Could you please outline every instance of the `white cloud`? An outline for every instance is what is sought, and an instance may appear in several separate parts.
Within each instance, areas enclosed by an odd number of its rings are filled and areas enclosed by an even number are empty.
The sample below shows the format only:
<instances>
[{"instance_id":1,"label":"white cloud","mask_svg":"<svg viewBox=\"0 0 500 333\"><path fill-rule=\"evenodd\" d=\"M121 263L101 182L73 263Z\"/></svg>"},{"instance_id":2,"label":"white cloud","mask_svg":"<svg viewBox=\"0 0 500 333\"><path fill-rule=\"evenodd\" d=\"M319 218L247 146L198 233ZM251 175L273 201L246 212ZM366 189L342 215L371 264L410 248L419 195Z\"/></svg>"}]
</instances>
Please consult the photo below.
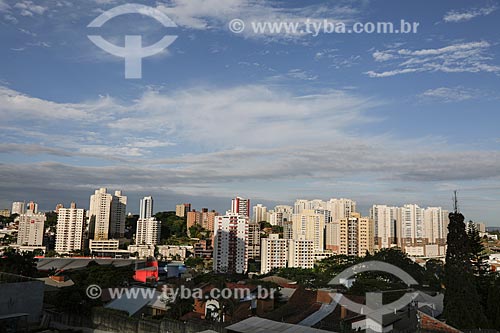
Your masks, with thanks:
<instances>
[{"instance_id":1,"label":"white cloud","mask_svg":"<svg viewBox=\"0 0 500 333\"><path fill-rule=\"evenodd\" d=\"M366 71L367 75L374 78L387 77L403 74L421 72L434 72L457 73L463 72L476 73L481 72L500 73L500 66L489 64L492 59L487 53L492 45L486 41L477 41L479 42L458 43L439 48L414 50L393 48L382 51L377 51L372 54L375 61L379 62L383 62L386 67L392 66L396 68L382 71Z\"/></svg>"},{"instance_id":2,"label":"white cloud","mask_svg":"<svg viewBox=\"0 0 500 333\"><path fill-rule=\"evenodd\" d=\"M481 16L485 16L490 14L499 8L493 6L488 7L480 8L474 8L464 11L460 11L454 10L447 12L443 18L444 22L461 22L468 21L474 18Z\"/></svg>"},{"instance_id":3,"label":"white cloud","mask_svg":"<svg viewBox=\"0 0 500 333\"><path fill-rule=\"evenodd\" d=\"M446 102L457 102L475 99L479 98L484 95L479 91L458 86L459 87L441 87L427 90L419 96L425 99L440 100Z\"/></svg>"},{"instance_id":4,"label":"white cloud","mask_svg":"<svg viewBox=\"0 0 500 333\"><path fill-rule=\"evenodd\" d=\"M274 33L267 31L255 34L251 27L253 22L285 22L289 23L296 22L302 24L308 19L314 20L315 18L322 19L328 18L330 22L351 22L355 16L359 14L357 10L352 7L344 5L311 5L298 8L285 8L272 1L242 0L173 0L170 5L161 4L156 7L169 16L180 26L192 29L219 29L228 30L228 23L233 19L240 19L245 22L246 28L240 35L245 37L287 40L307 36L299 33Z\"/></svg>"},{"instance_id":5,"label":"white cloud","mask_svg":"<svg viewBox=\"0 0 500 333\"><path fill-rule=\"evenodd\" d=\"M395 58L395 56L389 52L385 52L377 51L372 54L375 61L380 62L387 61Z\"/></svg>"},{"instance_id":6,"label":"white cloud","mask_svg":"<svg viewBox=\"0 0 500 333\"><path fill-rule=\"evenodd\" d=\"M383 104L379 101L343 91L332 90L313 95L298 95L264 86L253 85L228 88L200 88L164 93L149 91L135 101L124 103L109 97L74 104L58 103L33 97L5 88L0 89L0 111L4 116L0 133L2 161L9 161L11 154L25 162L3 162L0 167L0 192L9 193L9 189L23 190L36 195L49 189L60 194L78 190L88 195L92 188L103 186L139 192L158 193L173 189L178 193L216 196L227 195L236 188L280 200L300 195L305 187L311 194L331 191L328 184L351 179L357 183L350 188L362 195L368 195L366 191L388 191L392 188L403 188L424 182L481 181L499 185L498 168L500 156L499 151L478 151L450 145L438 138L405 139L388 135L366 135L358 126L381 120L368 117L372 108ZM427 95L446 96L447 90L437 89Z\"/></svg>"},{"instance_id":7,"label":"white cloud","mask_svg":"<svg viewBox=\"0 0 500 333\"><path fill-rule=\"evenodd\" d=\"M103 119L108 112L105 108L115 104L108 98L102 98L94 102L87 104L58 103L26 95L11 89L4 86L0 86L0 110L4 118L17 119L26 119L40 121L51 122L55 119L78 121L93 121Z\"/></svg>"},{"instance_id":8,"label":"white cloud","mask_svg":"<svg viewBox=\"0 0 500 333\"><path fill-rule=\"evenodd\" d=\"M35 14L39 15L43 15L48 9L48 7L42 6L26 0L27 1L23 1L17 2L14 6L14 8L16 8L20 10L20 14L23 16L32 16Z\"/></svg>"},{"instance_id":9,"label":"white cloud","mask_svg":"<svg viewBox=\"0 0 500 333\"><path fill-rule=\"evenodd\" d=\"M318 77L317 75L313 75L311 74L307 71L300 69L292 69L287 72L287 76L294 79L304 80L309 81L313 81L317 79Z\"/></svg>"}]
</instances>

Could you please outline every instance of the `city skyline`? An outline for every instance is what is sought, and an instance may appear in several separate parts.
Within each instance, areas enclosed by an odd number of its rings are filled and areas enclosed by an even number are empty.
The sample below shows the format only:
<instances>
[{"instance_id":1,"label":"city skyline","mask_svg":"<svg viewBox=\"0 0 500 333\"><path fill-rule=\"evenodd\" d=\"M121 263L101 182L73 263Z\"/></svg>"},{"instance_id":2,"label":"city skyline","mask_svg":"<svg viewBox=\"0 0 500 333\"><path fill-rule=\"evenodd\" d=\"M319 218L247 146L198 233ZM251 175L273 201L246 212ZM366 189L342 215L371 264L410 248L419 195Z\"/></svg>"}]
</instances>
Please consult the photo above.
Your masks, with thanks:
<instances>
[{"instance_id":1,"label":"city skyline","mask_svg":"<svg viewBox=\"0 0 500 333\"><path fill-rule=\"evenodd\" d=\"M419 202L404 202L401 204L392 204L385 202L372 203L367 206L358 204L358 201L354 198L346 198L338 196L329 198L297 198L292 201L287 202L281 201L256 201L250 198L244 200L251 200L250 213L249 217L253 222L255 207L265 208L268 215L271 212L276 212L275 208L285 207L289 207L296 213L297 206L294 210L294 204L297 205L297 202L321 202L328 206L330 200L345 200L354 202L355 211L365 217L370 217L372 208L376 206L383 206L389 208L401 208L407 205L411 206L416 205L422 209L427 208L440 208L444 211L452 211L452 206L426 205ZM220 207L210 206L204 202L196 203L188 203L192 208L191 212L201 212L203 208L222 214L227 212L231 212L232 204L234 200L234 195L233 198L220 198L221 202ZM128 195L128 191L118 191L124 192L132 204L126 206L126 214L132 214L140 217L140 211L143 200L147 199L153 201L152 195L141 196L135 200L133 196ZM185 204L178 203L182 201L176 201L173 205L162 208L152 209L152 206L149 207L153 215L157 213L167 211L176 212L176 207ZM46 212L54 211L61 205L65 208L69 207L65 202L59 202L46 209L42 207L39 211ZM14 204L23 204L25 205L31 201L11 201L9 205L5 208L10 210ZM89 211L88 199L82 204L78 204L79 207ZM483 220L476 220L468 217L467 212L461 212L470 220L477 223L484 223L487 221ZM36 200L31 202L36 205L37 209L39 202ZM76 200L70 200L71 205L76 204ZM485 223L488 226L494 227L497 225ZM105 188L109 191L113 191L114 189ZM459 210L461 211L461 206L459 201ZM240 196L235 197L242 199ZM155 196L154 201L157 201ZM332 208L327 208L328 211Z\"/></svg>"},{"instance_id":2,"label":"city skyline","mask_svg":"<svg viewBox=\"0 0 500 333\"><path fill-rule=\"evenodd\" d=\"M102 52L86 38L93 30L86 27L99 13L128 2L120 0L71 2L1 0L0 5L0 35L4 46L0 54L0 112L2 116L0 154L0 209L17 200L37 200L41 210L53 209L56 203L85 205L94 188L124 189L135 213L140 198L152 194L161 210L174 210L175 204L190 201L194 206L228 210L226 200L237 194L268 207L291 202L297 198L342 197L354 198L365 216L372 204L438 206L451 210L451 191L459 190L461 211L470 219L500 227L500 196L498 115L500 60L500 45L495 25L500 16L498 5L489 1L447 1L418 3L346 1L332 3L289 1L285 2L226 0L203 6L184 0L158 2L138 1L166 13L179 27L166 29L179 37L166 51L144 60L142 80L125 80L123 59ZM251 21L304 21L308 19L359 22L419 22L417 34L325 34L302 36L280 34L232 33L227 26L232 19L243 19L249 29ZM142 34L147 45L153 44L166 33L154 19L128 14L104 25L98 32L118 43L126 34Z\"/></svg>"}]
</instances>

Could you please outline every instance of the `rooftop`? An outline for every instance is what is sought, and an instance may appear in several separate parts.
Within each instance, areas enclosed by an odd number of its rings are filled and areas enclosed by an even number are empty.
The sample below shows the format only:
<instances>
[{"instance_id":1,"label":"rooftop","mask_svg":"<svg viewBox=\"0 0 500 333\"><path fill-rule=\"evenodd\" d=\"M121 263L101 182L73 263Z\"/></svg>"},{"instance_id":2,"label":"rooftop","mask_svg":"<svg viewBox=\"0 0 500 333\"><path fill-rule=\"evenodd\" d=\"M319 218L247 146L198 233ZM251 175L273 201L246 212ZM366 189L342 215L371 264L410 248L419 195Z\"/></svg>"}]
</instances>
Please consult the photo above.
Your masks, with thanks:
<instances>
[{"instance_id":1,"label":"rooftop","mask_svg":"<svg viewBox=\"0 0 500 333\"><path fill-rule=\"evenodd\" d=\"M258 332L275 333L323 333L331 333L333 332L308 327L284 323L261 318L257 317L251 317L235 324L225 327L228 332L254 333Z\"/></svg>"}]
</instances>

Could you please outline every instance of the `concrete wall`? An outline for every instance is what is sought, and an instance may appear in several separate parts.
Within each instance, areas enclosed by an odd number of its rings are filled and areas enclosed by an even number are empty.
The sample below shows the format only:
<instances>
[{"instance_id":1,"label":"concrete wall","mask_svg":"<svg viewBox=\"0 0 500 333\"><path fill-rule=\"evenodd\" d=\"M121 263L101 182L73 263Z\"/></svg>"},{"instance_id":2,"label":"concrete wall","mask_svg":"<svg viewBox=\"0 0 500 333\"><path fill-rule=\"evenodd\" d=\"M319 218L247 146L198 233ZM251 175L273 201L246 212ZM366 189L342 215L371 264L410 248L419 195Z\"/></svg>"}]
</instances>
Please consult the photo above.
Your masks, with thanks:
<instances>
[{"instance_id":1,"label":"concrete wall","mask_svg":"<svg viewBox=\"0 0 500 333\"><path fill-rule=\"evenodd\" d=\"M42 312L44 292L44 283L41 281L31 281L27 282L5 283L0 283L0 316L18 313L29 313L28 321L31 323L36 323L40 321Z\"/></svg>"},{"instance_id":2,"label":"concrete wall","mask_svg":"<svg viewBox=\"0 0 500 333\"><path fill-rule=\"evenodd\" d=\"M58 314L46 312L45 315L50 318L50 328L56 328L58 324L62 324L73 327L90 327L96 330L125 333L194 333L204 331L210 329L219 332L223 332L223 327L212 323L198 324L189 322L185 323L180 321L166 319L160 320L137 319L121 313L102 308L93 308L91 318L85 318L81 317L77 314Z\"/></svg>"}]
</instances>

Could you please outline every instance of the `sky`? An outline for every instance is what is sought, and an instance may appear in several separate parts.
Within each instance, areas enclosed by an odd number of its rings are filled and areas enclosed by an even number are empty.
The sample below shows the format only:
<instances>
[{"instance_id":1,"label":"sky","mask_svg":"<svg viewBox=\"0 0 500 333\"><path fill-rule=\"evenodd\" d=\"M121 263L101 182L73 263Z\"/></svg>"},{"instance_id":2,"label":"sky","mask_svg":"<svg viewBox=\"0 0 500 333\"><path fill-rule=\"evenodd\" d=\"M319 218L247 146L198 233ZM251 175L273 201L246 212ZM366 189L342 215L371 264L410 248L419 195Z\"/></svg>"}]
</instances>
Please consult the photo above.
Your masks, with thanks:
<instances>
[{"instance_id":1,"label":"sky","mask_svg":"<svg viewBox=\"0 0 500 333\"><path fill-rule=\"evenodd\" d=\"M36 200L42 209L51 210L59 203L89 207L89 196L98 188L121 189L128 198L128 210L137 213L141 196L154 195L156 211L173 209L176 203L191 202L196 209L206 207L223 212L230 208L230 198L238 195L269 206L294 203L295 199L324 199L346 197L354 199L365 215L372 204L402 205L408 203L452 209L452 190L458 190L461 211L470 219L500 227L500 114L498 109L500 98L500 1L438 1L364 0L340 1L197 0L137 1L170 18L177 27L165 27L153 17L128 13L111 19L98 28L87 25L107 10L130 2L115 0L58 0L22 1L0 0L0 208L10 207L12 201ZM403 34L365 33L259 33L251 29L254 22L297 22L303 26L307 20L318 23L326 21L351 27L358 22L418 22L418 32ZM162 52L142 60L142 79L125 79L124 59L103 51L89 40L88 35L99 35L116 46L123 46L126 35L142 35L143 47L154 44L167 34L178 38ZM240 18L245 24L245 30L237 34L230 30L230 21Z\"/></svg>"}]
</instances>

